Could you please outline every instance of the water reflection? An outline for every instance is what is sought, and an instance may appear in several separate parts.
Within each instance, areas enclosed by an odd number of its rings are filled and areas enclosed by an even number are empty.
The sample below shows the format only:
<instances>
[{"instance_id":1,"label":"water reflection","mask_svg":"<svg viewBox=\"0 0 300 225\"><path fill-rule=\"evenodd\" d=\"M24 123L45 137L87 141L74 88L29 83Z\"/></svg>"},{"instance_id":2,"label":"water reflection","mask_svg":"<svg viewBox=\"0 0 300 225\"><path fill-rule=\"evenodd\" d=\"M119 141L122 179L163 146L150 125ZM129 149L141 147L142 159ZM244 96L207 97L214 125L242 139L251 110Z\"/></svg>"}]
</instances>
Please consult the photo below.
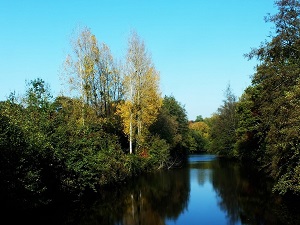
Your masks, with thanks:
<instances>
[{"instance_id":1,"label":"water reflection","mask_svg":"<svg viewBox=\"0 0 300 225\"><path fill-rule=\"evenodd\" d=\"M241 224L254 225L263 225L300 224L300 204L291 204L271 192L271 184L263 175L253 171L250 167L242 166L237 163L222 160L212 155L195 155L190 157L188 166L184 168L148 174L129 181L119 188L107 190L102 192L101 198L89 204L82 205L68 213L60 213L57 218L54 212L48 211L50 221L43 217L42 224L85 225L158 225L173 225L213 224L220 225L224 224L237 225Z\"/></svg>"},{"instance_id":2,"label":"water reflection","mask_svg":"<svg viewBox=\"0 0 300 225\"><path fill-rule=\"evenodd\" d=\"M105 224L128 225L142 224L149 225L164 225L166 220L166 219L175 220L179 217L180 214L186 210L188 204L190 188L189 184L189 172L188 167L184 169L165 171L146 175L132 181L111 195L98 202L88 211L87 211L82 219L80 224Z\"/></svg>"},{"instance_id":3,"label":"water reflection","mask_svg":"<svg viewBox=\"0 0 300 225\"><path fill-rule=\"evenodd\" d=\"M189 167L181 169L161 172L147 175L133 181L125 187L119 190L120 192L113 199L110 194L109 199L94 206L94 212L88 211L81 224L117 224L128 225L143 224L147 225L196 224L228 224L232 225L245 224L300 224L298 208L291 208L280 198L271 193L271 184L267 182L265 177L249 168L251 167L240 166L238 163L221 160L213 155L194 155L189 158Z\"/></svg>"},{"instance_id":4,"label":"water reflection","mask_svg":"<svg viewBox=\"0 0 300 225\"><path fill-rule=\"evenodd\" d=\"M300 216L299 203L289 202L276 195L271 192L272 184L263 174L253 170L250 166L242 166L237 163L214 158L211 161L207 160L210 156L204 156L205 160L201 159L197 161L197 156L193 156L190 166L191 180L191 200L196 192L200 190L208 195L213 191L216 196L206 200L206 204L210 205L213 198L218 208L210 211L209 215L215 219L209 220L205 214L203 218L211 224L229 224L233 225L240 224L270 224L274 225L285 224L300 224ZM183 215L182 224L189 216L193 217L198 215ZM193 187L193 184L197 178L198 186ZM192 201L190 201L188 207L193 207ZM212 188L203 188L205 185ZM198 207L202 203L196 203Z\"/></svg>"},{"instance_id":5,"label":"water reflection","mask_svg":"<svg viewBox=\"0 0 300 225\"><path fill-rule=\"evenodd\" d=\"M259 173L248 166L241 166L236 163L229 163L225 161L220 160L213 162L214 169L212 181L214 189L219 197L218 200L218 204L221 210L225 212L227 216L229 224L270 224L274 225L285 224L300 224L300 217L299 204L292 203L292 204L285 201L279 196L273 194L271 190L272 186L272 182L267 180L263 173Z\"/></svg>"}]
</instances>

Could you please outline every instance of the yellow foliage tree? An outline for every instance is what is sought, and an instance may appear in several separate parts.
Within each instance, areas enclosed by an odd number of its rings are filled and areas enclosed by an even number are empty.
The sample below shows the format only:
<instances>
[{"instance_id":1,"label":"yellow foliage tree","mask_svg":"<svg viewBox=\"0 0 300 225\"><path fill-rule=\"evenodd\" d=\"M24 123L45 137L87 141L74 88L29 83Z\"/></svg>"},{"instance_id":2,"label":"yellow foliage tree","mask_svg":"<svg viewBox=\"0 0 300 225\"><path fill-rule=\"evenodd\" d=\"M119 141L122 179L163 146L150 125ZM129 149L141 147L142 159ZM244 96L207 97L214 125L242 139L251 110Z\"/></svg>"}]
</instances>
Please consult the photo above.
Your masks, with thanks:
<instances>
[{"instance_id":1,"label":"yellow foliage tree","mask_svg":"<svg viewBox=\"0 0 300 225\"><path fill-rule=\"evenodd\" d=\"M201 121L202 122L194 122L189 124L189 128L198 132L199 132L199 135L200 133L202 137L207 138L209 137L209 127L206 123Z\"/></svg>"},{"instance_id":2,"label":"yellow foliage tree","mask_svg":"<svg viewBox=\"0 0 300 225\"><path fill-rule=\"evenodd\" d=\"M148 132L149 127L156 119L160 108L162 104L161 94L159 90L159 73L155 68L150 57L145 48L144 43L134 31L129 38L127 55L126 60L126 68L124 80L125 101L118 106L118 113L123 120L124 132L128 135L130 144L130 153L132 153L132 142L135 141L137 147L141 147Z\"/></svg>"},{"instance_id":3,"label":"yellow foliage tree","mask_svg":"<svg viewBox=\"0 0 300 225\"><path fill-rule=\"evenodd\" d=\"M114 114L115 108L114 103L122 98L122 80L119 69L115 63L109 48L106 44L103 43L99 45L95 35L91 33L90 29L85 26L82 30L81 28L72 41L72 52L68 55L66 61L65 59L63 78L67 80L67 84L70 86L71 90L80 95L80 99L82 102L82 109L87 105L92 107L101 117L109 117ZM83 122L84 120L84 109L82 114Z\"/></svg>"}]
</instances>

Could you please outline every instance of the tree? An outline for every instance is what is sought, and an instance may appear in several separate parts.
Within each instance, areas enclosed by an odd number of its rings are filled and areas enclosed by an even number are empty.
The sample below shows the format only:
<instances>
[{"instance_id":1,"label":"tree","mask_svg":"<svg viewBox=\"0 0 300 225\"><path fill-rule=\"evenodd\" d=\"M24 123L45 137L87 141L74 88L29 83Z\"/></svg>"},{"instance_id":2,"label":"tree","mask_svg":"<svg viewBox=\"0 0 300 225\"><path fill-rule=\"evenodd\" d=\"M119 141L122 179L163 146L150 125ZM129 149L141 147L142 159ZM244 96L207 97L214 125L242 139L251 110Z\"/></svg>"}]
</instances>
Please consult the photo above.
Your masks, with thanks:
<instances>
[{"instance_id":1,"label":"tree","mask_svg":"<svg viewBox=\"0 0 300 225\"><path fill-rule=\"evenodd\" d=\"M263 149L265 145L263 136L264 136L261 126L260 111L259 113L260 106L256 103L258 103L257 99L260 98L260 91L257 87L249 86L244 92L237 103L236 109L238 119L238 123L236 131L237 140L235 144L235 150L242 161L249 161L257 165L261 162L264 155L264 151Z\"/></svg>"},{"instance_id":2,"label":"tree","mask_svg":"<svg viewBox=\"0 0 300 225\"><path fill-rule=\"evenodd\" d=\"M88 105L93 107L99 116L108 117L114 115L116 102L121 100L123 92L122 89L122 81L120 69L117 66L113 59L112 55L108 46L103 43L99 46L96 36L92 34L89 28L86 27L79 31L72 43L72 48L73 52L69 54L65 62L65 72L68 84L70 85L71 90L75 90L77 94L80 94L80 98L83 104L82 117L84 122L84 105Z\"/></svg>"},{"instance_id":3,"label":"tree","mask_svg":"<svg viewBox=\"0 0 300 225\"><path fill-rule=\"evenodd\" d=\"M120 67L115 63L112 55L108 46L103 42L99 50L99 55L96 61L96 72L95 79L93 87L93 94L94 99L93 101L94 105L98 110L100 115L108 117L112 116L115 113L116 109L115 107L117 102L121 100L123 96L123 87L122 82L121 71Z\"/></svg>"},{"instance_id":4,"label":"tree","mask_svg":"<svg viewBox=\"0 0 300 225\"><path fill-rule=\"evenodd\" d=\"M200 115L199 114L196 118L195 122L203 122L204 120L202 116Z\"/></svg>"},{"instance_id":5,"label":"tree","mask_svg":"<svg viewBox=\"0 0 300 225\"><path fill-rule=\"evenodd\" d=\"M213 117L212 123L210 131L211 143L211 151L215 152L222 155L229 156L235 156L235 153L233 151L234 143L236 142L236 138L235 134L238 120L237 121L236 106L236 98L233 94L231 90L230 85L228 85L225 94L226 99L224 101L223 105L219 108L217 113Z\"/></svg>"},{"instance_id":6,"label":"tree","mask_svg":"<svg viewBox=\"0 0 300 225\"><path fill-rule=\"evenodd\" d=\"M209 129L210 129L207 123L206 124L202 118L202 121L194 122L190 122L189 125L189 131L191 138L192 145L189 150L192 151L202 151L207 150L208 146L209 133Z\"/></svg>"},{"instance_id":7,"label":"tree","mask_svg":"<svg viewBox=\"0 0 300 225\"><path fill-rule=\"evenodd\" d=\"M0 140L1 170L0 177L3 182L1 186L16 205L20 204L22 205L28 203L27 207L29 208L42 203L44 204L48 202L48 198L49 190L46 184L45 180L47 180L44 175L48 172L45 168L53 163L53 146L50 139L52 133L51 118L51 101L52 97L50 93L49 87L42 79L38 78L27 83L27 90L22 100L22 104L16 102L13 96L0 106L0 118L1 122L0 133Z\"/></svg>"},{"instance_id":8,"label":"tree","mask_svg":"<svg viewBox=\"0 0 300 225\"><path fill-rule=\"evenodd\" d=\"M162 106L159 112L157 120L151 125L150 130L153 135L158 135L162 139L166 140L170 147L170 153L171 157L176 158L178 157L183 158L185 157L188 151L189 144L188 139L189 132L187 115L184 107L176 100L174 96L165 96L163 100Z\"/></svg>"},{"instance_id":9,"label":"tree","mask_svg":"<svg viewBox=\"0 0 300 225\"><path fill-rule=\"evenodd\" d=\"M75 90L80 96L82 101L89 104L92 100L92 94L95 77L95 64L99 55L99 49L96 37L91 32L89 28L86 27L78 32L77 37L74 38L71 43L72 45L72 53L67 56L65 63L65 71L68 76L64 78L66 78L71 90Z\"/></svg>"},{"instance_id":10,"label":"tree","mask_svg":"<svg viewBox=\"0 0 300 225\"><path fill-rule=\"evenodd\" d=\"M30 108L43 109L48 108L51 102L52 96L50 92L50 88L48 84L43 80L41 78L37 78L27 83L27 90L25 98L23 99L26 106Z\"/></svg>"},{"instance_id":11,"label":"tree","mask_svg":"<svg viewBox=\"0 0 300 225\"><path fill-rule=\"evenodd\" d=\"M128 49L126 59L126 70L124 79L125 101L121 104L119 104L118 113L123 120L124 128L124 132L129 136L130 148L130 153L133 153L133 142L135 141L138 148L142 146L150 125L155 121L162 103L159 88L159 73L155 68L150 56L147 52L144 43L137 34L136 32L133 32L130 37L128 43Z\"/></svg>"},{"instance_id":12,"label":"tree","mask_svg":"<svg viewBox=\"0 0 300 225\"><path fill-rule=\"evenodd\" d=\"M254 104L259 107L257 111L257 115L259 123L259 130L262 134L259 141L266 144L259 146L260 150L264 152L261 162L263 166L271 176L277 180L276 190L282 193L291 192L300 193L299 166L299 149L298 145L299 141L299 126L298 121L294 119L299 117L297 106L299 100L298 89L300 74L300 5L299 1L293 0L281 0L275 2L278 8L278 12L274 15L270 15L266 18L266 22L271 22L275 24L275 29L270 41L266 41L258 48L254 49L247 55L249 59L256 57L260 62L253 77L252 82L256 90L259 90L259 94L255 100Z\"/></svg>"}]
</instances>

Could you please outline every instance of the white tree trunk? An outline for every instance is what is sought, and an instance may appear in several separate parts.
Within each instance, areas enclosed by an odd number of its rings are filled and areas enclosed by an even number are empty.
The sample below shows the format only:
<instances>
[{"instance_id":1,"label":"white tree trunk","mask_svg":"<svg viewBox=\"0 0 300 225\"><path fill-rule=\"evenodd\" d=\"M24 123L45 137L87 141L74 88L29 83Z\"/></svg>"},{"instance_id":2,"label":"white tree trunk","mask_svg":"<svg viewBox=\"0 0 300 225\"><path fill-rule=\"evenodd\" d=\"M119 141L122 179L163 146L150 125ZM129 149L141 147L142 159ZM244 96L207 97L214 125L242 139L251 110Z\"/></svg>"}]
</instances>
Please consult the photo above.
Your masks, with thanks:
<instances>
[{"instance_id":1,"label":"white tree trunk","mask_svg":"<svg viewBox=\"0 0 300 225\"><path fill-rule=\"evenodd\" d=\"M129 142L130 148L130 154L132 154L132 112L130 115L130 129L129 136L129 140L130 144Z\"/></svg>"}]
</instances>

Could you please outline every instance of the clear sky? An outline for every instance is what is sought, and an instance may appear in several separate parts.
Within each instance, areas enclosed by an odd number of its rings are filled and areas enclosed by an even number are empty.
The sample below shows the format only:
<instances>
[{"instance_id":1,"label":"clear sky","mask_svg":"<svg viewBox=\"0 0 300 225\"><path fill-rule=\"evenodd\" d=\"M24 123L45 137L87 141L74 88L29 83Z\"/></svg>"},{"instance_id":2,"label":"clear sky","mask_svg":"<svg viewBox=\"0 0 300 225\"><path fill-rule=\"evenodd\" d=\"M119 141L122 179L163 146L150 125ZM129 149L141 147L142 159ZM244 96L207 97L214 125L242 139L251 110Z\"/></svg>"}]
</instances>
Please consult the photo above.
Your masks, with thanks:
<instances>
[{"instance_id":1,"label":"clear sky","mask_svg":"<svg viewBox=\"0 0 300 225\"><path fill-rule=\"evenodd\" d=\"M89 27L96 36L99 42L104 42L110 47L115 58L121 58L126 54L127 40L130 32L133 28L145 42L146 46L161 77L161 87L162 95L172 95L185 107L189 119L195 119L198 114L204 117L210 117L224 101L224 91L229 83L234 93L238 98L247 86L251 84L251 76L254 72L255 61L248 61L243 55L266 39L270 32L272 24L265 23L264 18L268 13L275 14L274 0L118 0L64 0L39 1L35 0L0 0L0 101L6 99L10 92L14 91L18 94L23 94L25 90L25 81L41 78L49 84L53 95L57 96L63 87L59 78L60 69L64 60L70 49L70 39L73 29L80 25Z\"/></svg>"}]
</instances>

